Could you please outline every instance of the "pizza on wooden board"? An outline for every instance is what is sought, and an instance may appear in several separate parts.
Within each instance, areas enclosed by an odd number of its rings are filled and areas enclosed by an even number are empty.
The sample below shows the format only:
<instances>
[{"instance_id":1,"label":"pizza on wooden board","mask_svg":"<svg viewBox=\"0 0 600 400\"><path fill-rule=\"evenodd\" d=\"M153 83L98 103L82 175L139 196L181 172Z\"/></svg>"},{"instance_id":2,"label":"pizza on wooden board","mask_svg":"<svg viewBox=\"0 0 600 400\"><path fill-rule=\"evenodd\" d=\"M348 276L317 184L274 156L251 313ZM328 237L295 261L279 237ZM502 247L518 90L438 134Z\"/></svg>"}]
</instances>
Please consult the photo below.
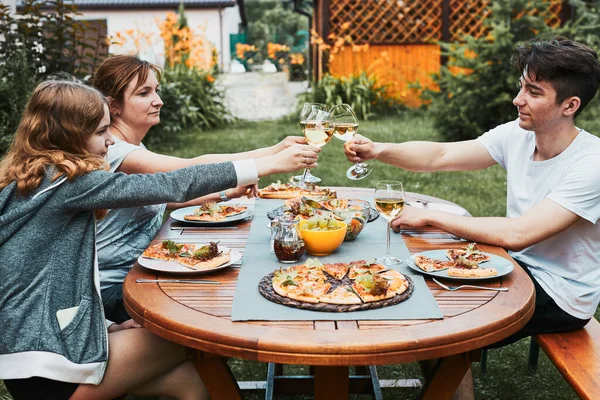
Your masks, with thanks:
<instances>
[{"instance_id":1,"label":"pizza on wooden board","mask_svg":"<svg viewBox=\"0 0 600 400\"><path fill-rule=\"evenodd\" d=\"M366 263L362 260L357 263L347 263L321 264L317 259L309 259L306 263L299 265L277 270L273 274L271 283L274 292L283 297L302 302L316 304L321 303L343 305L369 303L391 298L405 292L409 286L407 279L400 272L388 269L378 264ZM355 268L353 281L347 278L348 272ZM350 283L344 283L343 278ZM335 283L331 284L332 279Z\"/></svg>"},{"instance_id":2,"label":"pizza on wooden board","mask_svg":"<svg viewBox=\"0 0 600 400\"><path fill-rule=\"evenodd\" d=\"M228 217L242 213L247 210L247 206L233 205L218 205L213 202L207 202L196 209L193 214L185 215L183 219L191 221L214 222L223 221Z\"/></svg>"},{"instance_id":3,"label":"pizza on wooden board","mask_svg":"<svg viewBox=\"0 0 600 400\"><path fill-rule=\"evenodd\" d=\"M190 244L179 244L173 241L169 240L164 240L159 244L151 245L142 253L142 257L167 261L171 260L175 260L180 253L194 251L196 245Z\"/></svg>"}]
</instances>

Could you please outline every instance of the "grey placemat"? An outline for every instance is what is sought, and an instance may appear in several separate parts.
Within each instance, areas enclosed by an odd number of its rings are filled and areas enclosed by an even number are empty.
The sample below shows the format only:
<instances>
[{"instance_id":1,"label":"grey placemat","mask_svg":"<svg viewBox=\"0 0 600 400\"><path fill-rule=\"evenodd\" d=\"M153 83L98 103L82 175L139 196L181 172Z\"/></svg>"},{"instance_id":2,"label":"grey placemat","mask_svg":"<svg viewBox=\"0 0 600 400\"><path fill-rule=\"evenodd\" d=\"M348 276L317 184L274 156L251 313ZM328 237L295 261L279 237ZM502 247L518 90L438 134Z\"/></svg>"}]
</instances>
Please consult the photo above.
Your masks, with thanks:
<instances>
[{"instance_id":1,"label":"grey placemat","mask_svg":"<svg viewBox=\"0 0 600 400\"><path fill-rule=\"evenodd\" d=\"M437 304L421 275L416 275L404 264L392 268L410 276L414 283L414 292L409 299L396 305L379 309L342 313L320 312L296 309L271 302L263 297L258 290L258 285L261 278L281 266L287 266L291 264L281 264L270 251L269 224L270 220L266 217L266 212L281 205L284 201L278 200L257 199L254 216L239 276L234 299L232 313L232 321L263 320L382 320L425 319L439 319L443 317ZM322 262L347 262L360 259L369 260L385 254L386 246L386 222L382 217L366 225L363 231L354 241L344 243L331 255L318 258ZM391 239L392 255L402 259L407 258L410 254L400 235L393 234Z\"/></svg>"}]
</instances>

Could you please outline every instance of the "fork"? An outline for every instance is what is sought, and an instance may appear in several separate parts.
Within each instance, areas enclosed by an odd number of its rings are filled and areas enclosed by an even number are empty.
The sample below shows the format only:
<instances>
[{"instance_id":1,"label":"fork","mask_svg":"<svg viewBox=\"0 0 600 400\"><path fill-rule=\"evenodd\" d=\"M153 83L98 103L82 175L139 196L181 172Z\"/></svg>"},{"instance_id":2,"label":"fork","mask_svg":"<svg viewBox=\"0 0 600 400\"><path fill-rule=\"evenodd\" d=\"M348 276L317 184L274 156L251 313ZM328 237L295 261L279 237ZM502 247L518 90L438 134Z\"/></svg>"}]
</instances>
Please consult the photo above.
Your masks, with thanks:
<instances>
[{"instance_id":1,"label":"fork","mask_svg":"<svg viewBox=\"0 0 600 400\"><path fill-rule=\"evenodd\" d=\"M445 285L434 278L432 278L435 283L436 283L443 288L450 291L455 291L464 288L470 288L487 290L498 291L508 291L508 288L504 287L497 288L487 287L472 285L461 285L454 287Z\"/></svg>"}]
</instances>

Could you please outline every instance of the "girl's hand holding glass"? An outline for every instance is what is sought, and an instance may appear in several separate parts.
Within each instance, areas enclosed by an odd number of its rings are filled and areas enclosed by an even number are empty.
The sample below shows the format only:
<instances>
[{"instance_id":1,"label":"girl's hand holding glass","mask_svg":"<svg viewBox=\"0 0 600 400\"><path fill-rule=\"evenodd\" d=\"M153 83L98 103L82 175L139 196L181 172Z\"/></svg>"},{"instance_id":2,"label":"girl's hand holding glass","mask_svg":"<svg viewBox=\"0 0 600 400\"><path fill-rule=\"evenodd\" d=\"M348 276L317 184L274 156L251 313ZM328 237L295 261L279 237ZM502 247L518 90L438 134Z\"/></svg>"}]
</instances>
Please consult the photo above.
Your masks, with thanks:
<instances>
[{"instance_id":1,"label":"girl's hand holding glass","mask_svg":"<svg viewBox=\"0 0 600 400\"><path fill-rule=\"evenodd\" d=\"M333 128L331 122L331 116L327 109L327 105L316 103L305 103L300 113L299 120L300 125L307 143L317 147L321 147L330 141L333 134ZM306 167L302 176L299 176L300 179L299 186L305 188L307 187L306 182L312 183L321 181L321 179L313 176L308 169L311 167Z\"/></svg>"}]
</instances>

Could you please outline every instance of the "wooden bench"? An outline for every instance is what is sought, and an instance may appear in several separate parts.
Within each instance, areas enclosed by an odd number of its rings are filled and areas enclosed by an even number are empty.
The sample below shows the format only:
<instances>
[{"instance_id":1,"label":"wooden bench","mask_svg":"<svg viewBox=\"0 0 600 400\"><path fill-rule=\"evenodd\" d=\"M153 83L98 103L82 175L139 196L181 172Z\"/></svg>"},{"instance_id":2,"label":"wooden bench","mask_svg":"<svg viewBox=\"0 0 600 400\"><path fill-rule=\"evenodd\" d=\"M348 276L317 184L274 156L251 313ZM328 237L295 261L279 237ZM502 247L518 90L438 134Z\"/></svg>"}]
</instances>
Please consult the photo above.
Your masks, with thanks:
<instances>
[{"instance_id":1,"label":"wooden bench","mask_svg":"<svg viewBox=\"0 0 600 400\"><path fill-rule=\"evenodd\" d=\"M581 399L598 399L600 395L600 323L594 318L582 329L566 333L544 334L535 335L535 339L559 371Z\"/></svg>"}]
</instances>

